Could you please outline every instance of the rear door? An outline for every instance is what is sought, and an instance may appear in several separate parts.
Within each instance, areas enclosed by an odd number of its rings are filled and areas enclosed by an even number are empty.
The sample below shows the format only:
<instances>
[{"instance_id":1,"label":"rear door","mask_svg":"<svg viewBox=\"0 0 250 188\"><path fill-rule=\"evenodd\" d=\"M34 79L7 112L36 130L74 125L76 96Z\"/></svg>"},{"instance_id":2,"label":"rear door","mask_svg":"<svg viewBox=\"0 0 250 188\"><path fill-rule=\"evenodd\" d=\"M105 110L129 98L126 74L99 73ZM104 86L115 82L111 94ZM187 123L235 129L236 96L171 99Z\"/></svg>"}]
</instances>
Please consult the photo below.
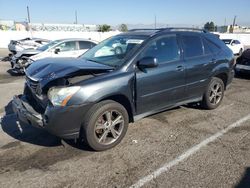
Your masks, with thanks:
<instances>
[{"instance_id":1,"label":"rear door","mask_svg":"<svg viewBox=\"0 0 250 188\"><path fill-rule=\"evenodd\" d=\"M148 68L144 70L137 69L136 76L137 114L141 114L173 105L184 98L185 82L185 68L183 62L181 58L179 45L176 34L170 34L163 36L159 37L151 41L141 53L138 58L139 60L145 57L152 57L157 58L158 62L158 66L153 68Z\"/></svg>"},{"instance_id":2,"label":"rear door","mask_svg":"<svg viewBox=\"0 0 250 188\"><path fill-rule=\"evenodd\" d=\"M186 99L192 99L197 98L202 96L208 84L211 72L213 67L216 62L216 55L214 55L205 42L205 41L202 36L197 33L187 33L181 35L183 51L184 53L184 59L186 70Z\"/></svg>"}]
</instances>

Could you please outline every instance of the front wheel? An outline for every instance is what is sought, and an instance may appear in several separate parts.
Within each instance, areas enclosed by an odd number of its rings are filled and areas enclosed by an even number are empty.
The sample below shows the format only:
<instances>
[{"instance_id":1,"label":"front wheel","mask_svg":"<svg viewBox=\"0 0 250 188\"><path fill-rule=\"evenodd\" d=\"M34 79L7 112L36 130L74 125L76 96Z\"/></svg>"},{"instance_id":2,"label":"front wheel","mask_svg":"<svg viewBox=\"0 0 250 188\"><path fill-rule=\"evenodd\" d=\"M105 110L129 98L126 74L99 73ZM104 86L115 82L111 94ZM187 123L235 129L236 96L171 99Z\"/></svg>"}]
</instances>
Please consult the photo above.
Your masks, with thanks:
<instances>
[{"instance_id":1,"label":"front wheel","mask_svg":"<svg viewBox=\"0 0 250 188\"><path fill-rule=\"evenodd\" d=\"M224 85L223 81L219 78L215 77L213 77L210 82L205 92L203 97L202 106L206 109L214 109L218 107L222 101L222 100L224 96Z\"/></svg>"},{"instance_id":2,"label":"front wheel","mask_svg":"<svg viewBox=\"0 0 250 188\"><path fill-rule=\"evenodd\" d=\"M86 115L82 126L81 135L80 135L83 139L93 150L100 151L106 150L118 145L125 135L128 127L129 121L128 114L125 108L120 104L114 101L110 100L106 100L94 105L89 111Z\"/></svg>"}]
</instances>

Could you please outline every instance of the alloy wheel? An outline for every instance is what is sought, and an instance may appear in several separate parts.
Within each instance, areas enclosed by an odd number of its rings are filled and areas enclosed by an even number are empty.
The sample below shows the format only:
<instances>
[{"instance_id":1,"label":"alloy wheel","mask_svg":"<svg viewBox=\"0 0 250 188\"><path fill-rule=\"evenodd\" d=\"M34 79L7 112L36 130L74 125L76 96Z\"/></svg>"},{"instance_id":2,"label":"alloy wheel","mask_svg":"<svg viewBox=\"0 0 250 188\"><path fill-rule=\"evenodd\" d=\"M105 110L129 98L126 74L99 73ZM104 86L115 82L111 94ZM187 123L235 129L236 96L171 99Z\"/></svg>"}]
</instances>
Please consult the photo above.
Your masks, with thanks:
<instances>
[{"instance_id":1,"label":"alloy wheel","mask_svg":"<svg viewBox=\"0 0 250 188\"><path fill-rule=\"evenodd\" d=\"M111 144L117 140L120 136L123 130L124 126L124 118L121 113L115 110L108 110L110 111L106 111L100 116L99 116L95 124L95 132L94 132L96 140L101 144L103 145L107 145Z\"/></svg>"}]
</instances>

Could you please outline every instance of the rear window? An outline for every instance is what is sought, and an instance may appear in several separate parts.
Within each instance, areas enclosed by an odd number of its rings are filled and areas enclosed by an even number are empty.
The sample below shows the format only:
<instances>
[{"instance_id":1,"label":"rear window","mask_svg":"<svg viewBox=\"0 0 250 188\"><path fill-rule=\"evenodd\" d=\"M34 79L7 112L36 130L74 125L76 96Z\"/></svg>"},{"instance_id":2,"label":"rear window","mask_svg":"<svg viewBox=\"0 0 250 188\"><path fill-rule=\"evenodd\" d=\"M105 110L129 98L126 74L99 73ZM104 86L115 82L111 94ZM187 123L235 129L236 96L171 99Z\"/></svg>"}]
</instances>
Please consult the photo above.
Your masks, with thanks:
<instances>
[{"instance_id":1,"label":"rear window","mask_svg":"<svg viewBox=\"0 0 250 188\"><path fill-rule=\"evenodd\" d=\"M191 35L183 35L182 37L184 52L184 56L187 58L191 58L201 56L203 55L203 51L201 39L199 36Z\"/></svg>"}]
</instances>

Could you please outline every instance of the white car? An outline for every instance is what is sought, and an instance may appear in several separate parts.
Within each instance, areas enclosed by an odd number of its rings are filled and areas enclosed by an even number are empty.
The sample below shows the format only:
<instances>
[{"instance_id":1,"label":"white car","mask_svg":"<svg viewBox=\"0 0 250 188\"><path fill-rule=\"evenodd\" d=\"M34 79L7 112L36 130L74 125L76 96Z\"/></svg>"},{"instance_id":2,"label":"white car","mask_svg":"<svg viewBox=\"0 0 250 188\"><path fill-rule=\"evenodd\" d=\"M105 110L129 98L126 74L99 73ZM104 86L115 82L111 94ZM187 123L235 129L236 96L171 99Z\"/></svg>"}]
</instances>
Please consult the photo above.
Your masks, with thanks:
<instances>
[{"instance_id":1,"label":"white car","mask_svg":"<svg viewBox=\"0 0 250 188\"><path fill-rule=\"evenodd\" d=\"M243 53L244 49L244 45L238 40L232 39L222 39L223 42L232 50L235 55L239 55L239 56Z\"/></svg>"},{"instance_id":2,"label":"white car","mask_svg":"<svg viewBox=\"0 0 250 188\"><path fill-rule=\"evenodd\" d=\"M92 40L86 39L74 38L76 39L64 39L53 41L50 43L38 49L39 50L40 50L40 53L36 53L39 51L35 51L34 55L32 50L30 51L30 55L28 55L28 51L21 52L16 54L13 58L12 61L13 67L12 72L17 73L24 73L24 69L28 66L33 62L44 58L53 57L75 57L75 58L81 55L87 51L89 49L93 47L97 44L97 42ZM27 56L24 55L27 54ZM55 45L50 45L53 44ZM31 57L26 57L29 56Z\"/></svg>"}]
</instances>

